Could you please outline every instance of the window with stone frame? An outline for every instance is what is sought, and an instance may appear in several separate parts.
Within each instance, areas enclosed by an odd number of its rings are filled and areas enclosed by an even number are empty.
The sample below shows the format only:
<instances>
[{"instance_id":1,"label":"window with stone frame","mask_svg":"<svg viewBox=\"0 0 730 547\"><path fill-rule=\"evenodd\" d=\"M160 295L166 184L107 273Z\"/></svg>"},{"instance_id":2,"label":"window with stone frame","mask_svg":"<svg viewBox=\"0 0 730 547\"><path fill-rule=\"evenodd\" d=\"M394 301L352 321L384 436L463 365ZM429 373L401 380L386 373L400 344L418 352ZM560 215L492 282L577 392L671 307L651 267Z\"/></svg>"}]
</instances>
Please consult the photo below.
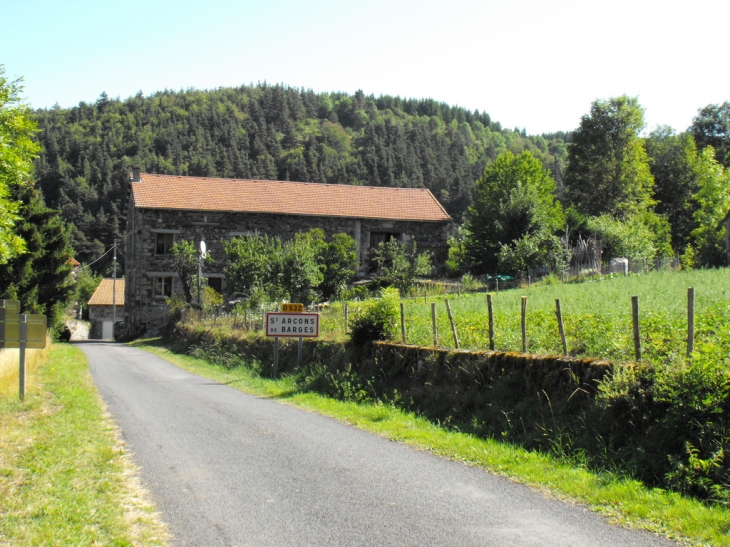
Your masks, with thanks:
<instances>
[{"instance_id":1,"label":"window with stone frame","mask_svg":"<svg viewBox=\"0 0 730 547\"><path fill-rule=\"evenodd\" d=\"M154 279L154 297L157 298L172 297L172 288L173 276L156 276Z\"/></svg>"},{"instance_id":2,"label":"window with stone frame","mask_svg":"<svg viewBox=\"0 0 730 547\"><path fill-rule=\"evenodd\" d=\"M156 249L155 254L160 255L165 255L169 253L173 245L174 235L173 233L156 233Z\"/></svg>"}]
</instances>

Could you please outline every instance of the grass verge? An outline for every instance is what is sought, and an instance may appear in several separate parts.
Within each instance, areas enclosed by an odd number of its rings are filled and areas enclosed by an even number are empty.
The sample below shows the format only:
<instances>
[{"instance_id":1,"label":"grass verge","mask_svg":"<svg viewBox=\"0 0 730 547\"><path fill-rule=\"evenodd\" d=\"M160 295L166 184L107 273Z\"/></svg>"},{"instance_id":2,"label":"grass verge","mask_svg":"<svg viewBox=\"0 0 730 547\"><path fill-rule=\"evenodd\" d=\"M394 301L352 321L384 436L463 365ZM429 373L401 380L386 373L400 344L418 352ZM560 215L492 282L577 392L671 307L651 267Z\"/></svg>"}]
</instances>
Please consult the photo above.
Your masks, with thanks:
<instances>
[{"instance_id":1,"label":"grass verge","mask_svg":"<svg viewBox=\"0 0 730 547\"><path fill-rule=\"evenodd\" d=\"M509 444L444 429L412 414L384 405L343 402L312 393L300 392L290 377L274 380L262 378L244 367L229 369L184 355L176 354L161 345L160 341L146 340L134 345L157 355L185 369L255 395L275 399L334 418L391 439L459 461L484 468L565 500L585 503L617 524L650 530L695 546L730 546L730 510L719 506L709 506L660 489L648 489L639 482L608 473L598 474L541 453L531 452Z\"/></svg>"},{"instance_id":2,"label":"grass verge","mask_svg":"<svg viewBox=\"0 0 730 547\"><path fill-rule=\"evenodd\" d=\"M17 401L17 394L0 396L0 546L77 545L145 546L166 545L167 535L134 475L134 469L92 383L84 354L72 345L54 345L47 354L45 362L34 367L34 389L28 391L23 402Z\"/></svg>"}]
</instances>

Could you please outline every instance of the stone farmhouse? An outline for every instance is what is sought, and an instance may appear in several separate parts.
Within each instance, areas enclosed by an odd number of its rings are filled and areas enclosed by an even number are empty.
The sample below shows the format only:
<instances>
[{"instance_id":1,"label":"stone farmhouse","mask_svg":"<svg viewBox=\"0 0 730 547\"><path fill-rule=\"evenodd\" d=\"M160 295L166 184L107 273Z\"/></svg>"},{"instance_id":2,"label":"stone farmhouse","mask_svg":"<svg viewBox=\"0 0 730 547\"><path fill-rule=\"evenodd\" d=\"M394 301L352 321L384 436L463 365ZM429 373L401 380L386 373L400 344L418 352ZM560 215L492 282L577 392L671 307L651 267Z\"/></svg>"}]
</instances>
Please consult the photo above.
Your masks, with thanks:
<instances>
[{"instance_id":1,"label":"stone farmhouse","mask_svg":"<svg viewBox=\"0 0 730 547\"><path fill-rule=\"evenodd\" d=\"M120 322L124 317L125 291L125 280L121 279L104 278L101 282L88 302L89 320L91 324L91 328L89 334L89 338L98 339L110 339L114 337L113 328L115 320Z\"/></svg>"},{"instance_id":2,"label":"stone farmhouse","mask_svg":"<svg viewBox=\"0 0 730 547\"><path fill-rule=\"evenodd\" d=\"M328 238L335 233L347 233L356 240L359 271L366 272L370 266L370 250L382 242L395 238L404 242L415 241L419 250L431 250L437 264L444 264L447 252L447 239L452 223L451 218L429 190L418 188L373 187L262 180L248 180L145 174L134 168L131 178L127 212L125 279L126 285L124 318L127 333L137 333L156 327L166 313L165 297L182 292L180 281L170 265L169 252L175 242L183 240L194 241L196 249L203 240L214 262L203 265L203 276L211 287L225 295L226 289L224 269L228 266L222 244L231 238L261 233L287 240L297 233L320 227Z\"/></svg>"}]
</instances>

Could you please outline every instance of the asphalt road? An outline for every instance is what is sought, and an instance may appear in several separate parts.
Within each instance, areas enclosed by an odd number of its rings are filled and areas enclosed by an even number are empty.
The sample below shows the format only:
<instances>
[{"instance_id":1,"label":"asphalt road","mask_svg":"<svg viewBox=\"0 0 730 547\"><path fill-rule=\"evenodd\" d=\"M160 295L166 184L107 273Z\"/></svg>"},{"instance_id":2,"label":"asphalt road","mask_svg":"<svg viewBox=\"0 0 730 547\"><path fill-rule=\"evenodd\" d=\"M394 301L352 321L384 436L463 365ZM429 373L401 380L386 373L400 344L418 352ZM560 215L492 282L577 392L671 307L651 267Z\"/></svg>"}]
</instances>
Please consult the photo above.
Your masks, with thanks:
<instances>
[{"instance_id":1,"label":"asphalt road","mask_svg":"<svg viewBox=\"0 0 730 547\"><path fill-rule=\"evenodd\" d=\"M174 546L338 547L353 546L563 546L666 546L674 544L645 532L622 529L584 508L549 499L525 487L460 463L446 460L350 427L334 420L246 394L228 386L188 373L144 351L116 344L81 344L88 357L93 378L141 469L141 477L174 537Z\"/></svg>"}]
</instances>

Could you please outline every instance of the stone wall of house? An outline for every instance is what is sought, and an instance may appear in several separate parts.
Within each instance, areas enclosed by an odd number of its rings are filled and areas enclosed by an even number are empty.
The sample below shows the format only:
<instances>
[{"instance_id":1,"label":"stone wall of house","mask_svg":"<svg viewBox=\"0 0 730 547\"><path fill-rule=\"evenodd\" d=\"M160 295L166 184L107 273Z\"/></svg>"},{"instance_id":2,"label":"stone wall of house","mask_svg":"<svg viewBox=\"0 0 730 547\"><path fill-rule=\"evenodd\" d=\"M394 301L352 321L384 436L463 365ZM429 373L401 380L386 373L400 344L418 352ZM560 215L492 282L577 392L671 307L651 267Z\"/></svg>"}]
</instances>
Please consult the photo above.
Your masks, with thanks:
<instances>
[{"instance_id":1,"label":"stone wall of house","mask_svg":"<svg viewBox=\"0 0 730 547\"><path fill-rule=\"evenodd\" d=\"M225 294L224 270L228 265L223 248L225 242L236 236L259 233L280 237L285 242L297 233L320 227L328 237L337 233L346 233L358 241L360 270L367 270L370 265L370 245L373 234L397 234L402 241L415 241L419 251L432 251L437 265L444 264L448 252L447 239L451 226L450 222L397 221L334 217L302 216L276 214L134 209L131 200L127 218L126 271L125 313L129 332L135 333L155 314L159 315L164 307L164 298L153 295L155 277L172 277L172 293L182 293L180 282L172 268L169 255L156 255L157 233L172 233L174 242L185 240L195 242L196 248L203 239L214 262L203 265L203 277L223 277L222 288Z\"/></svg>"},{"instance_id":2,"label":"stone wall of house","mask_svg":"<svg viewBox=\"0 0 730 547\"><path fill-rule=\"evenodd\" d=\"M89 332L89 339L102 339L102 326L104 321L114 321L114 315L113 306L103 306L93 305L88 307L89 311L89 320L91 324L91 328ZM119 321L124 319L125 308L118 304L116 311L116 320Z\"/></svg>"}]
</instances>

